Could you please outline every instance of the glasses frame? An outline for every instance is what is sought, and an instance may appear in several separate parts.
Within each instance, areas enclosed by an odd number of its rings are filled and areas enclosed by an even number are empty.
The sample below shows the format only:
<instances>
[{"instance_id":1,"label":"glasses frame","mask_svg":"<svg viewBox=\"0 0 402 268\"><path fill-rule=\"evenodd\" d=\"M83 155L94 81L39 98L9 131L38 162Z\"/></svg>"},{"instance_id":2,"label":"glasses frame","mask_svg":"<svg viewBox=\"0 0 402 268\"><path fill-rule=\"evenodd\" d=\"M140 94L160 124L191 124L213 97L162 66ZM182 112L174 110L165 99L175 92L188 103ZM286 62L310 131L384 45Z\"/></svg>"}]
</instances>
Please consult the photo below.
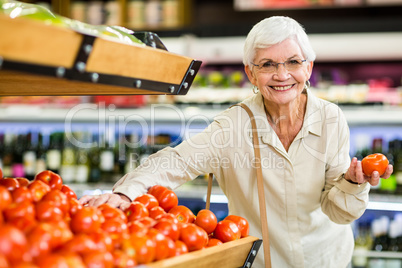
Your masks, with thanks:
<instances>
[{"instance_id":1,"label":"glasses frame","mask_svg":"<svg viewBox=\"0 0 402 268\"><path fill-rule=\"evenodd\" d=\"M293 60L291 59L284 62L282 62L276 63L272 62L273 65L275 65L275 71L273 72L266 72L269 73L274 73L278 71L278 68L279 64L283 64L284 68L288 71L289 71L286 67L286 62ZM258 67L260 69L262 69L261 65L265 64L267 62L265 62L261 64L256 64L252 62L250 62L253 66ZM307 61L307 59L306 59L300 61L303 63Z\"/></svg>"}]
</instances>

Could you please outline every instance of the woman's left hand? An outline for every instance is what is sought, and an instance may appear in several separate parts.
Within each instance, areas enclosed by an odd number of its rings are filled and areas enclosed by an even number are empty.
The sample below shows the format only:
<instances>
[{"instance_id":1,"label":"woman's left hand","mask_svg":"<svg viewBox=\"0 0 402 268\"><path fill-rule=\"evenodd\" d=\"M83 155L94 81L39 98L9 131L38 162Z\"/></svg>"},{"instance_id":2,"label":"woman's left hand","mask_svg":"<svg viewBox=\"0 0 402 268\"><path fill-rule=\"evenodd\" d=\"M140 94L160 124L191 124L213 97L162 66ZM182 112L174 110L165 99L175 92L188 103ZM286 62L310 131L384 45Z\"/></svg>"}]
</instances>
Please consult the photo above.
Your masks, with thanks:
<instances>
[{"instance_id":1,"label":"woman's left hand","mask_svg":"<svg viewBox=\"0 0 402 268\"><path fill-rule=\"evenodd\" d=\"M384 174L381 177L377 171L375 171L370 175L372 176L366 176L363 172L361 161L359 161L354 157L351 162L350 166L348 170L345 174L345 179L350 182L354 183L361 184L365 182L369 182L372 186L374 186L378 185L380 178L386 179L389 178L393 171L393 166L389 164Z\"/></svg>"}]
</instances>

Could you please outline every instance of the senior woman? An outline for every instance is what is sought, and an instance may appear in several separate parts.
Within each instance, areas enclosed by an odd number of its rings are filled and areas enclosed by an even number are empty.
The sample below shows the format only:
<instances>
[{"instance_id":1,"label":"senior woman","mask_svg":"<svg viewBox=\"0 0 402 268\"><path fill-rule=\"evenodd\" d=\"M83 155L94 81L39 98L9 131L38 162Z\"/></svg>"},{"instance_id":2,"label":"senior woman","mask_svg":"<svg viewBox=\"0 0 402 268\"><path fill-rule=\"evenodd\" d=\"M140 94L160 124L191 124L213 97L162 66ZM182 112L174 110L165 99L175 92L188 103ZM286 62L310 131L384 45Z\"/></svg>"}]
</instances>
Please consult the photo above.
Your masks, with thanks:
<instances>
[{"instance_id":1,"label":"senior woman","mask_svg":"<svg viewBox=\"0 0 402 268\"><path fill-rule=\"evenodd\" d=\"M336 105L317 98L310 92L308 87L315 55L304 29L292 18L278 16L262 20L252 28L245 41L243 61L246 73L254 88L254 95L242 102L253 111L257 126L269 228L272 267L346 267L350 261L354 246L353 235L349 223L361 216L366 209L370 185L377 185L381 176L376 171L369 177L363 175L361 162L349 157L349 131L344 115ZM130 200L146 192L149 187L158 184L173 189L202 174L213 173L228 199L229 213L245 217L249 222L251 235L261 237L261 230L253 147L251 140L250 118L242 108L235 106L219 114L205 130L173 148L169 147L154 154L142 165L119 180L113 188L113 194L106 194L98 197L88 196L81 198L81 202L90 205L97 205L107 202L117 207L125 208ZM263 267L264 257L261 249L255 262L255 267ZM388 178L392 172L391 164L382 178ZM165 163L160 168L157 163Z\"/></svg>"}]
</instances>

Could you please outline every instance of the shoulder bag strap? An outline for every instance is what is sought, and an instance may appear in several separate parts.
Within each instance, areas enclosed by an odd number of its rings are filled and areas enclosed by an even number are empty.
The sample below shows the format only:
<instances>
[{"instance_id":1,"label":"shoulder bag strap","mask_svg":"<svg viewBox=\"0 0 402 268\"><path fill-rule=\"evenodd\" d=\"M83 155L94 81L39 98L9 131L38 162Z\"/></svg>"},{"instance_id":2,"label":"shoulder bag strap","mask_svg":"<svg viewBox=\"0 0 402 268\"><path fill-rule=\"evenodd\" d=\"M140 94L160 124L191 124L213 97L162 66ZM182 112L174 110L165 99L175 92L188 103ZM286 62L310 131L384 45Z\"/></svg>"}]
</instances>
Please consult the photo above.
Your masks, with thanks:
<instances>
[{"instance_id":1,"label":"shoulder bag strap","mask_svg":"<svg viewBox=\"0 0 402 268\"><path fill-rule=\"evenodd\" d=\"M255 156L255 162L257 177L257 183L259 203L260 216L261 222L262 234L264 246L264 250L265 268L271 268L271 262L270 247L268 226L266 209L265 196L261 163L261 157L259 145L258 134L255 119L253 114L249 107L243 103L239 103L232 106L239 106L243 108L248 114L250 118L251 122L253 137L253 144ZM209 210L212 182L213 174L211 173L208 180L207 206Z\"/></svg>"}]
</instances>

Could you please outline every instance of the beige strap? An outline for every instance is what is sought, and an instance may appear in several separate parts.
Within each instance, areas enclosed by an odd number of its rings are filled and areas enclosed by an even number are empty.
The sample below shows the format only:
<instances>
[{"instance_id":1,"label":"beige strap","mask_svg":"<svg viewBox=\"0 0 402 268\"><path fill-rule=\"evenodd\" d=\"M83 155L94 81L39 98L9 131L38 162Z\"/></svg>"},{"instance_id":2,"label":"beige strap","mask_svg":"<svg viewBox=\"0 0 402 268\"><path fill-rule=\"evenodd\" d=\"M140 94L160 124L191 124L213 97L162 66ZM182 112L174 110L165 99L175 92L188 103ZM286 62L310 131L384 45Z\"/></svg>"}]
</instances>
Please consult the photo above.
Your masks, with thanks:
<instances>
[{"instance_id":1,"label":"beige strap","mask_svg":"<svg viewBox=\"0 0 402 268\"><path fill-rule=\"evenodd\" d=\"M210 208L210 200L212 188L213 174L214 173L209 173L208 180L208 184L206 200L206 209L209 210Z\"/></svg>"},{"instance_id":2,"label":"beige strap","mask_svg":"<svg viewBox=\"0 0 402 268\"><path fill-rule=\"evenodd\" d=\"M243 108L248 114L250 118L251 122L253 138L253 142L255 157L255 162L257 177L257 183L259 202L260 215L262 232L264 248L265 268L271 268L271 259L270 250L269 235L267 218L265 196L261 163L261 158L258 137L258 133L256 124L254 116L252 112L248 106L242 103L240 103L233 106L239 106Z\"/></svg>"},{"instance_id":3,"label":"beige strap","mask_svg":"<svg viewBox=\"0 0 402 268\"><path fill-rule=\"evenodd\" d=\"M247 105L240 103L232 106L239 106L243 108L248 114L250 118L251 122L253 137L253 144L255 156L255 163L257 175L257 183L259 203L260 214L262 233L263 240L264 246L264 250L265 268L271 268L271 260L270 247L268 226L266 208L264 187L263 184L263 178L261 164L261 158L258 137L258 133L254 116L252 112ZM212 186L212 182L213 174L210 172L208 180L208 189L206 203L206 209L209 209L210 205L210 199Z\"/></svg>"}]
</instances>

